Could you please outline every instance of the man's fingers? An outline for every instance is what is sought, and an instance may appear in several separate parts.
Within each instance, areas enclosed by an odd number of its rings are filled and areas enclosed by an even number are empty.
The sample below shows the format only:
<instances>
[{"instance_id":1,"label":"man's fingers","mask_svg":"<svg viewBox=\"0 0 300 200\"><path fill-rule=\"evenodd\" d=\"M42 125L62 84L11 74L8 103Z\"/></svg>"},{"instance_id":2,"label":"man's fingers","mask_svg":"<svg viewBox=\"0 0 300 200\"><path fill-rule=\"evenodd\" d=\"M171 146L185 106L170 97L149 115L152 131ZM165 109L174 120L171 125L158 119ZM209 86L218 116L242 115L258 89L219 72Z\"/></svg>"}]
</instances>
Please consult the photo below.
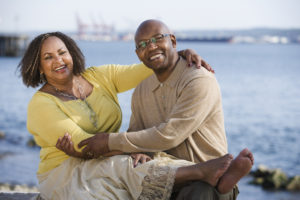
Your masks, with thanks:
<instances>
[{"instance_id":1,"label":"man's fingers","mask_svg":"<svg viewBox=\"0 0 300 200\"><path fill-rule=\"evenodd\" d=\"M88 139L83 140L78 144L78 148L82 148L80 147L87 145L89 142L90 138L86 138Z\"/></svg>"},{"instance_id":2,"label":"man's fingers","mask_svg":"<svg viewBox=\"0 0 300 200\"><path fill-rule=\"evenodd\" d=\"M87 153L90 152L89 148L86 146L82 151L82 153L87 159L88 157Z\"/></svg>"}]
</instances>

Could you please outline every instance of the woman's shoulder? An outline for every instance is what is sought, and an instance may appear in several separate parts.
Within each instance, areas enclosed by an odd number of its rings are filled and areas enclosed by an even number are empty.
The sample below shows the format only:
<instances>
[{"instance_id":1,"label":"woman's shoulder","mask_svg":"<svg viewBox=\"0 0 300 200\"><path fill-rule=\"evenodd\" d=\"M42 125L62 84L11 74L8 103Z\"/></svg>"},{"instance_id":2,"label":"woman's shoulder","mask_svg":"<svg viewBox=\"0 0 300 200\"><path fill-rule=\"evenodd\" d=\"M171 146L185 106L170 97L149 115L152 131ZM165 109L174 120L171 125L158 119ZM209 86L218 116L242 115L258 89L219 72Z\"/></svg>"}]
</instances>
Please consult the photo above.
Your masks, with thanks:
<instances>
[{"instance_id":1,"label":"woman's shoulder","mask_svg":"<svg viewBox=\"0 0 300 200\"><path fill-rule=\"evenodd\" d=\"M88 73L87 74L91 73L95 73L99 72L101 73L105 73L109 70L111 70L117 67L119 65L111 64L103 64L105 65L95 66L91 66L86 69L84 73Z\"/></svg>"},{"instance_id":2,"label":"woman's shoulder","mask_svg":"<svg viewBox=\"0 0 300 200\"><path fill-rule=\"evenodd\" d=\"M118 71L124 71L122 70L130 71L142 69L145 70L149 70L143 63L140 63L136 64L125 65L117 64L106 64L98 66L92 66L87 68L84 73L88 74L91 73L96 73L98 72L104 74L109 74Z\"/></svg>"},{"instance_id":3,"label":"woman's shoulder","mask_svg":"<svg viewBox=\"0 0 300 200\"><path fill-rule=\"evenodd\" d=\"M38 91L34 94L29 102L29 106L39 105L42 104L54 102L54 98L55 98L54 96L45 92L38 90L40 91Z\"/></svg>"}]
</instances>

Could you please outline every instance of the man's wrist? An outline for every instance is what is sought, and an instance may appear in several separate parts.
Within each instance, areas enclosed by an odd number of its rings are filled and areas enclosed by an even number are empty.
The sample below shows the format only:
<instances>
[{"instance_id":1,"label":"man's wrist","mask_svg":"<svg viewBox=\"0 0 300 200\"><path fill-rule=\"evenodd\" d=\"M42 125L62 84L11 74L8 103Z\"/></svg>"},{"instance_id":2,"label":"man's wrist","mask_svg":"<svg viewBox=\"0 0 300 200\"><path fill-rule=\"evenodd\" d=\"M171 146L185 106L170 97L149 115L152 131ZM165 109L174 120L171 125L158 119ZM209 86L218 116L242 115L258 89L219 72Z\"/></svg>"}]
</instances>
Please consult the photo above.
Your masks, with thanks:
<instances>
[{"instance_id":1,"label":"man's wrist","mask_svg":"<svg viewBox=\"0 0 300 200\"><path fill-rule=\"evenodd\" d=\"M120 147L120 143L118 142L118 138L120 133L110 133L109 135L108 133L107 143L107 147L109 151L117 150L121 150L117 147Z\"/></svg>"}]
</instances>

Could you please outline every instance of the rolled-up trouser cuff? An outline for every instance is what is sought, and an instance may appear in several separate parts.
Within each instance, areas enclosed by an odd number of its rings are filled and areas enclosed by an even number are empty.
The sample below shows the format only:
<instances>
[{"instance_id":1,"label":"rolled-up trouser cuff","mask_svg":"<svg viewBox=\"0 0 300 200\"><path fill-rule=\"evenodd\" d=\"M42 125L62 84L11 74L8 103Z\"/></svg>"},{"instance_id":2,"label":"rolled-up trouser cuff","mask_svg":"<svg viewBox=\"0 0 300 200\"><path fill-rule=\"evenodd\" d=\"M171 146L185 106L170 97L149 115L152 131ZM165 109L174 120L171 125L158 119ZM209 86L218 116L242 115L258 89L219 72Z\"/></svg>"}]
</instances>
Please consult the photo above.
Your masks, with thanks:
<instances>
[{"instance_id":1,"label":"rolled-up trouser cuff","mask_svg":"<svg viewBox=\"0 0 300 200\"><path fill-rule=\"evenodd\" d=\"M215 189L216 199L221 200L236 200L239 193L239 188L238 190L237 184L231 191L225 194L221 194L216 190L218 189Z\"/></svg>"}]
</instances>

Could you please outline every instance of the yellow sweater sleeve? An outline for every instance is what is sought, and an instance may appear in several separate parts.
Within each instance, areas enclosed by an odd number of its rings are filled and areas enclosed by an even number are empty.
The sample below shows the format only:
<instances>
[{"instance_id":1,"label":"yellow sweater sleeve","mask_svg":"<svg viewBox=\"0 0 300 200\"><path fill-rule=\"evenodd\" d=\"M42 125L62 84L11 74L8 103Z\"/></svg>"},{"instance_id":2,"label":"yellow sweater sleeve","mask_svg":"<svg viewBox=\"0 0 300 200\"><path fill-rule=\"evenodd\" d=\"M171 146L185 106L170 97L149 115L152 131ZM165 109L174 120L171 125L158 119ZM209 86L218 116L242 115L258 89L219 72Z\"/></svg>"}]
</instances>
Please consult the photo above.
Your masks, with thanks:
<instances>
[{"instance_id":1,"label":"yellow sweater sleeve","mask_svg":"<svg viewBox=\"0 0 300 200\"><path fill-rule=\"evenodd\" d=\"M74 146L77 151L79 150L77 146L79 142L94 135L88 133L83 130L75 123L63 112L64 108L60 101L49 95L41 92L37 92L34 96L29 104L28 108L27 127L29 131L34 137L38 145L39 145L43 148L51 147L55 147L58 138L63 136L67 132L71 135Z\"/></svg>"},{"instance_id":2,"label":"yellow sweater sleeve","mask_svg":"<svg viewBox=\"0 0 300 200\"><path fill-rule=\"evenodd\" d=\"M147 67L142 63L138 64L128 65L115 65L113 64L109 65L105 65L97 67L93 67L91 68L95 73L94 75L98 81L103 82L103 79L106 79L106 84L112 84L116 93L118 93L126 91L136 87L140 82L148 77L153 74L153 71Z\"/></svg>"}]
</instances>

